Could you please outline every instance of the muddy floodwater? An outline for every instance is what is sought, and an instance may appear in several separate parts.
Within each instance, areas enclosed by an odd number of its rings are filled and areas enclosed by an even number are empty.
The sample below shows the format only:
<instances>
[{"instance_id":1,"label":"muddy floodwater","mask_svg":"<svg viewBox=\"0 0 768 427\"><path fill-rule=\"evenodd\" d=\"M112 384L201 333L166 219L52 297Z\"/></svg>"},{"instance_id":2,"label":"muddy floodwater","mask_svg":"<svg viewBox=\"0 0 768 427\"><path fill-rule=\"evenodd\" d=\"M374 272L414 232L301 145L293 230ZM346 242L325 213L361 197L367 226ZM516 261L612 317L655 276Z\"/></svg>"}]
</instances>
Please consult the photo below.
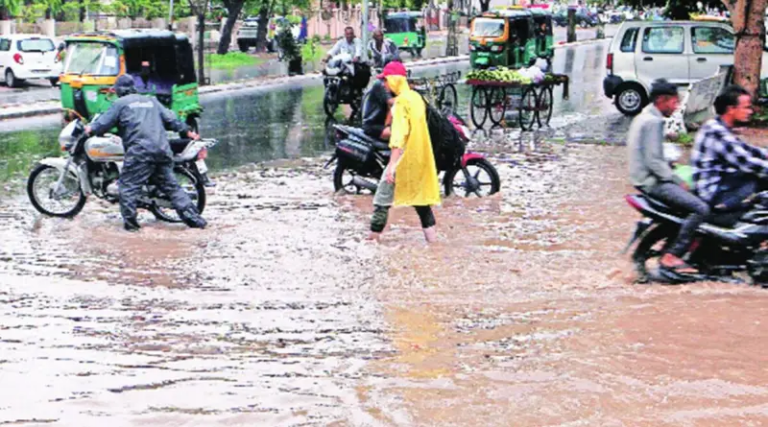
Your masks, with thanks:
<instances>
[{"instance_id":1,"label":"muddy floodwater","mask_svg":"<svg viewBox=\"0 0 768 427\"><path fill-rule=\"evenodd\" d=\"M410 209L396 210L380 245L364 241L371 207L370 196L333 195L330 170L321 169L321 157L243 166L217 175L218 182L205 213L212 226L200 232L142 217L144 228L139 234L124 234L116 208L92 200L74 221L39 218L22 194L4 199L0 207L0 425L123 426L239 426L276 425L401 426L756 426L768 423L768 385L765 317L768 313L768 292L745 285L706 283L675 287L635 285L628 258L619 254L638 217L621 198L627 192L625 148L553 142L527 136L474 145L489 156L502 177L502 192L486 199L448 198L436 211L441 242L428 247L423 241L416 216Z\"/></svg>"}]
</instances>

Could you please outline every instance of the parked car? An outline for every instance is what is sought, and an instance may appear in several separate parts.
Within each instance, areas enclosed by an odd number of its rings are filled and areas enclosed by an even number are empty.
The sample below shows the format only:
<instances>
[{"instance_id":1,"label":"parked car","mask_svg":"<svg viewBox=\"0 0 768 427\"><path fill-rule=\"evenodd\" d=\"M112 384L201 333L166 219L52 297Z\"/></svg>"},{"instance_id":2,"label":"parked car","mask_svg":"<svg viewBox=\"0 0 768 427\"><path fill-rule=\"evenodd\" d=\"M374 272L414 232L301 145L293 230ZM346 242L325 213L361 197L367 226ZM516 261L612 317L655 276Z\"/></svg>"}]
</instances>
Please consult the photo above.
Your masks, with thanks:
<instances>
[{"instance_id":1,"label":"parked car","mask_svg":"<svg viewBox=\"0 0 768 427\"><path fill-rule=\"evenodd\" d=\"M257 38L258 28L258 17L247 17L244 21L237 33L236 39L240 52L247 52L250 47L255 47Z\"/></svg>"},{"instance_id":2,"label":"parked car","mask_svg":"<svg viewBox=\"0 0 768 427\"><path fill-rule=\"evenodd\" d=\"M600 24L600 19L598 14L591 12L585 8L581 7L576 9L575 21L577 26L584 28L596 26ZM553 15L553 19L556 25L561 26L568 26L568 8L561 8Z\"/></svg>"},{"instance_id":3,"label":"parked car","mask_svg":"<svg viewBox=\"0 0 768 427\"><path fill-rule=\"evenodd\" d=\"M288 28L289 28L295 38L298 39L300 32L300 25L292 25L287 18L280 16L275 16L269 20L266 38L266 47L269 52L275 52L277 49L276 35ZM258 16L252 16L245 19L237 34L237 43L240 51L247 52L250 47L255 47L258 30Z\"/></svg>"},{"instance_id":4,"label":"parked car","mask_svg":"<svg viewBox=\"0 0 768 427\"><path fill-rule=\"evenodd\" d=\"M735 46L734 29L727 23L707 21L627 21L620 27L609 48L606 62L607 74L603 82L603 87L606 97L614 99L617 109L626 115L637 115L647 103L650 85L655 79L664 78L673 83L684 86L717 73L721 65L732 65ZM768 62L764 52L762 75L767 75Z\"/></svg>"},{"instance_id":5,"label":"parked car","mask_svg":"<svg viewBox=\"0 0 768 427\"><path fill-rule=\"evenodd\" d=\"M57 57L56 45L52 39L41 35L16 34L0 37L0 78L10 87L17 87L23 84L28 79L48 79L54 87L57 83L63 66Z\"/></svg>"}]
</instances>

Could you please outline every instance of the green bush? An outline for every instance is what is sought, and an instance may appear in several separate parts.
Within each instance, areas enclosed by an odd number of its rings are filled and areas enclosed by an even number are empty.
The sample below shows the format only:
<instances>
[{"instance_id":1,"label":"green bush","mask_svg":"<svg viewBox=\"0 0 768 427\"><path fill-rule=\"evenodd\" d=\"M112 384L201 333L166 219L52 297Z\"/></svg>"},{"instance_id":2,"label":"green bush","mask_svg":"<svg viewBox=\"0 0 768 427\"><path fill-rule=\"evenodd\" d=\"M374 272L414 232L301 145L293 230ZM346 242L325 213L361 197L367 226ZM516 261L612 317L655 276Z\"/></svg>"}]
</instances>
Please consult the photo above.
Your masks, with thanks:
<instances>
[{"instance_id":1,"label":"green bush","mask_svg":"<svg viewBox=\"0 0 768 427\"><path fill-rule=\"evenodd\" d=\"M232 52L224 55L214 54L210 54L206 55L207 66L209 62L211 68L216 69L233 69L245 66L257 65L265 60L245 53L237 52Z\"/></svg>"}]
</instances>

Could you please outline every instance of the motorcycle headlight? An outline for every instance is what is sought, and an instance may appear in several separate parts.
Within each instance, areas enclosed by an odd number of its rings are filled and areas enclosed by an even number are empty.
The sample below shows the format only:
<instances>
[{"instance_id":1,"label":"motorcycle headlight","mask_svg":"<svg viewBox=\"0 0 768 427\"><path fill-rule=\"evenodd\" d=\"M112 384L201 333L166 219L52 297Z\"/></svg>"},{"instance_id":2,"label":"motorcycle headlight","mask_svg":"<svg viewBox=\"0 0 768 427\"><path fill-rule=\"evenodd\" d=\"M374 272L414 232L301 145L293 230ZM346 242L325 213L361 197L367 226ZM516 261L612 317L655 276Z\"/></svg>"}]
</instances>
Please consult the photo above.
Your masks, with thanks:
<instances>
[{"instance_id":1,"label":"motorcycle headlight","mask_svg":"<svg viewBox=\"0 0 768 427\"><path fill-rule=\"evenodd\" d=\"M78 122L79 121L75 120L66 125L62 130L58 138L60 146L62 151L69 151L73 147L77 140L77 137L75 136Z\"/></svg>"}]
</instances>

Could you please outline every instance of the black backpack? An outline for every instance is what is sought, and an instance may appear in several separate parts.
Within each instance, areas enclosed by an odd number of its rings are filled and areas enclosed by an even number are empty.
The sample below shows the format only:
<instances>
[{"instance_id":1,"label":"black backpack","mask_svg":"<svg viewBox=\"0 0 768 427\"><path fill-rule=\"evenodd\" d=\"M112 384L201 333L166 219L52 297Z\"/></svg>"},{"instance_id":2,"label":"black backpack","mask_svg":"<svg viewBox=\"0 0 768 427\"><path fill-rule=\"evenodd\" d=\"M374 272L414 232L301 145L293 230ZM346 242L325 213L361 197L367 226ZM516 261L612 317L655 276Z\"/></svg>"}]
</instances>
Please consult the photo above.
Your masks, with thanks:
<instances>
[{"instance_id":1,"label":"black backpack","mask_svg":"<svg viewBox=\"0 0 768 427\"><path fill-rule=\"evenodd\" d=\"M441 171L452 169L459 164L465 152L465 142L451 121L425 100L424 101L426 108L426 119L436 165L437 169Z\"/></svg>"}]
</instances>

